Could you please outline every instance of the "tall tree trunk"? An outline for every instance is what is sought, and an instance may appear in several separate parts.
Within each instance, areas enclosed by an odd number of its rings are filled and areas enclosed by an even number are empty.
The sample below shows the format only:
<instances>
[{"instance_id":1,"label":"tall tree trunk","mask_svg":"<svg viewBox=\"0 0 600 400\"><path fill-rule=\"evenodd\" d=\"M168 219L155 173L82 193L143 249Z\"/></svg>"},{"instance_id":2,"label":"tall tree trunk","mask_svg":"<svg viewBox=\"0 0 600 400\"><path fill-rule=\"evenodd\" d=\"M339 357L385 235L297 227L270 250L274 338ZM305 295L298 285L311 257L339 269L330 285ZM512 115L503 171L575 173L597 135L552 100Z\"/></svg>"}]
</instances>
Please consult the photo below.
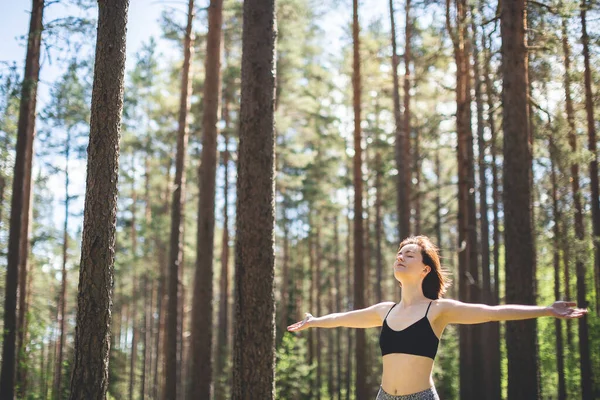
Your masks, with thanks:
<instances>
[{"instance_id":1,"label":"tall tree trunk","mask_svg":"<svg viewBox=\"0 0 600 400\"><path fill-rule=\"evenodd\" d=\"M224 200L223 211L223 225L220 280L220 292L218 324L217 350L215 374L215 400L224 400L226 395L225 387L230 385L225 385L229 379L225 379L224 375L228 352L228 342L229 296L229 250L228 209L229 205L228 188L229 184L228 173L229 156L228 149L228 106L227 99L225 99L224 110L223 114L226 122L223 136L225 143L225 149L223 153L224 175L224 179L223 196Z\"/></svg>"},{"instance_id":2,"label":"tall tree trunk","mask_svg":"<svg viewBox=\"0 0 600 400\"><path fill-rule=\"evenodd\" d=\"M342 309L341 294L342 286L340 270L341 265L340 252L339 229L337 214L334 218L334 250L335 286L335 300L336 310L341 311ZM336 391L338 400L341 400L342 376L342 361L341 357L342 349L341 338L342 332L337 329L336 334L335 355L336 353Z\"/></svg>"},{"instance_id":3,"label":"tall tree trunk","mask_svg":"<svg viewBox=\"0 0 600 400\"><path fill-rule=\"evenodd\" d=\"M570 48L567 35L567 22L565 16L562 19L562 39L565 69L564 82L566 105L566 112L569 129L568 136L569 144L574 155L578 153L578 147L575 125L575 117L572 98L571 99L570 58ZM578 320L579 324L579 349L580 355L581 381L582 399L592 399L591 364L589 350L589 344L587 315L584 316ZM577 240L581 243L585 238L583 215L582 197L580 189L579 174L579 166L578 162L572 162L571 167L571 185L575 210L575 233ZM583 260L579 251L576 251L577 300L579 307L587 308L585 274L585 265Z\"/></svg>"},{"instance_id":4,"label":"tall tree trunk","mask_svg":"<svg viewBox=\"0 0 600 400\"><path fill-rule=\"evenodd\" d=\"M99 2L99 11L94 80L92 96L86 189L81 254L77 320L75 339L75 351L70 395L70 399L104 399L108 386L108 368L110 345L110 331L114 267L119 140L123 100L127 13L129 4L128 0L116 0L109 3Z\"/></svg>"},{"instance_id":5,"label":"tall tree trunk","mask_svg":"<svg viewBox=\"0 0 600 400\"><path fill-rule=\"evenodd\" d=\"M484 35L482 31L483 44L486 54L486 61L484 66L485 72L485 82L488 111L488 124L490 131L490 142L492 185L493 243L494 274L493 278L494 282L494 286L491 290L490 304L495 305L499 304L499 281L500 259L500 238L499 207L501 199L499 193L497 151L498 147L497 143L497 137L494 112L493 114L494 100L496 97L491 80L490 64L491 52L487 47ZM489 353L490 358L488 362L492 378L491 385L489 389L493 399L499 399L501 396L501 379L500 326L499 322L491 322L489 342L485 345L492 347Z\"/></svg>"},{"instance_id":6,"label":"tall tree trunk","mask_svg":"<svg viewBox=\"0 0 600 400\"><path fill-rule=\"evenodd\" d=\"M275 337L274 270L274 163L275 131L274 126L276 38L275 0L246 0L243 5L242 76L237 192L236 241L235 319L232 399L273 399L275 386L274 344Z\"/></svg>"},{"instance_id":7,"label":"tall tree trunk","mask_svg":"<svg viewBox=\"0 0 600 400\"><path fill-rule=\"evenodd\" d=\"M56 399L61 398L63 353L64 352L65 330L66 291L67 283L67 271L66 267L68 258L68 254L69 238L68 229L70 197L69 190L69 165L70 145L71 139L69 130L67 130L67 138L65 142L65 210L63 230L63 247L62 252L63 257L61 279L61 292L59 300L59 343L56 362L54 379L53 392Z\"/></svg>"},{"instance_id":8,"label":"tall tree trunk","mask_svg":"<svg viewBox=\"0 0 600 400\"><path fill-rule=\"evenodd\" d=\"M442 209L441 200L441 191L442 186L441 179L441 172L440 149L440 145L438 144L435 154L435 163L436 185L436 193L435 200L436 210L435 214L436 218L435 228L437 244L441 249L443 247L442 240L442 233L441 229L442 223L441 207Z\"/></svg>"},{"instance_id":9,"label":"tall tree trunk","mask_svg":"<svg viewBox=\"0 0 600 400\"><path fill-rule=\"evenodd\" d=\"M131 299L132 317L132 340L130 360L129 393L129 399L133 400L136 376L137 341L138 337L137 312L137 291L138 279L136 270L137 266L137 245L136 212L137 195L135 188L135 176L132 181L132 200L131 213L132 215L130 231L131 242L131 250L133 258L132 267L132 295ZM131 165L134 165L133 160ZM136 172L132 171L133 175Z\"/></svg>"},{"instance_id":10,"label":"tall tree trunk","mask_svg":"<svg viewBox=\"0 0 600 400\"><path fill-rule=\"evenodd\" d=\"M364 290L364 246L362 198L363 194L362 169L361 101L360 45L359 38L358 0L353 0L353 73L352 77L354 118L354 157L353 161L354 191L354 305L354 309L361 309L365 307ZM366 362L366 338L364 330L356 330L355 354L356 360L356 396L360 399L366 399L369 395L366 380L367 375Z\"/></svg>"},{"instance_id":11,"label":"tall tree trunk","mask_svg":"<svg viewBox=\"0 0 600 400\"><path fill-rule=\"evenodd\" d=\"M28 238L22 236L22 224L23 216L29 214L29 202L23 188L31 184L26 181L27 177L31 180L31 158L33 150L37 93L37 85L39 77L41 36L43 28L42 19L44 4L44 0L33 0L25 65L24 79L22 84L15 154L15 163L13 177L8 249L4 306L4 315L2 357L2 363L0 375L0 398L13 399L15 391L16 360L17 308L17 292L19 268L22 262L21 257L21 243Z\"/></svg>"},{"instance_id":12,"label":"tall tree trunk","mask_svg":"<svg viewBox=\"0 0 600 400\"><path fill-rule=\"evenodd\" d=\"M411 0L406 0L405 7L405 42L404 63L405 69L403 90L404 90L403 134L404 146L403 144L404 174L405 174L404 181L405 185L404 192L407 203L405 212L408 214L408 233L412 235L411 213L412 172L411 157L411 119L410 102L411 98L410 94L411 82L410 72L411 54L411 39L412 29L410 15Z\"/></svg>"},{"instance_id":13,"label":"tall tree trunk","mask_svg":"<svg viewBox=\"0 0 600 400\"><path fill-rule=\"evenodd\" d=\"M594 250L594 269L596 300L596 314L600 316L600 198L598 172L598 161L594 112L594 99L592 89L592 81L590 64L589 45L589 37L587 31L587 22L586 15L588 7L587 0L582 0L581 5L581 24L582 34L581 41L583 46L584 64L585 104L587 119L588 141L588 149L591 154L591 159L589 167L591 196L592 219L592 223Z\"/></svg>"},{"instance_id":14,"label":"tall tree trunk","mask_svg":"<svg viewBox=\"0 0 600 400\"><path fill-rule=\"evenodd\" d=\"M481 269L482 273L480 301L487 304L493 303L491 284L490 259L488 205L487 198L488 194L487 173L487 165L485 160L487 145L484 136L483 100L482 79L480 63L477 22L472 14L473 71L475 86L475 92L477 123L478 162L479 174L479 215L481 236L480 237ZM481 346L483 361L481 365L483 369L483 385L485 392L490 399L499 400L501 396L499 388L494 385L495 373L493 366L489 362L492 358L492 352L500 343L488 342L493 336L494 324L485 324L480 328L480 332L486 344ZM474 8L471 8L473 14Z\"/></svg>"},{"instance_id":15,"label":"tall tree trunk","mask_svg":"<svg viewBox=\"0 0 600 400\"><path fill-rule=\"evenodd\" d=\"M320 216L317 211L316 234L314 245L315 253L315 269L314 282L315 290L316 312L318 316L322 315L321 298L322 289L321 278L322 273L321 266L321 248L322 244L320 238ZM316 356L316 396L317 400L321 399L322 378L323 372L322 345L321 334L322 330L316 328L315 332Z\"/></svg>"},{"instance_id":16,"label":"tall tree trunk","mask_svg":"<svg viewBox=\"0 0 600 400\"><path fill-rule=\"evenodd\" d=\"M16 380L17 390L17 397L25 397L26 391L27 366L28 364L26 350L27 323L28 297L27 287L29 267L28 259L29 253L29 233L31 229L33 196L31 196L32 186L33 134L27 148L26 159L25 176L23 190L23 199L24 205L22 214L20 244L19 248L20 256L19 254L18 303L17 326Z\"/></svg>"},{"instance_id":17,"label":"tall tree trunk","mask_svg":"<svg viewBox=\"0 0 600 400\"><path fill-rule=\"evenodd\" d=\"M198 218L196 273L194 285L192 313L190 370L199 378L190 381L188 398L211 398L212 364L206 361L211 359L212 339L213 290L212 286L213 266L215 187L217 160L217 138L218 134L217 123L219 116L221 89L221 75L220 70L221 62L222 0L211 0L208 14L209 24L207 38L207 50L205 66L206 72L204 90L204 110L202 124L203 131L201 165L199 172L200 197L199 201Z\"/></svg>"},{"instance_id":18,"label":"tall tree trunk","mask_svg":"<svg viewBox=\"0 0 600 400\"><path fill-rule=\"evenodd\" d=\"M473 137L471 126L471 104L470 61L467 19L467 7L466 0L457 0L455 4L457 17L456 27L453 28L450 19L450 0L446 1L446 24L452 38L457 69L456 97L457 107L457 118L456 122L457 136L458 190L458 229L459 265L459 298L465 301L480 302L476 221L474 186L474 170ZM461 398L469 399L485 397L485 390L483 378L483 365L481 339L481 327L476 326L460 325L459 330L460 368L460 390Z\"/></svg>"},{"instance_id":19,"label":"tall tree trunk","mask_svg":"<svg viewBox=\"0 0 600 400\"><path fill-rule=\"evenodd\" d=\"M374 300L379 304L382 300L383 264L382 253L382 221L381 212L382 206L381 181L383 173L383 169L380 150L377 150L375 161L376 176L375 189L376 189L375 212L375 226L376 248L376 264L377 278L375 284L376 293L375 294L376 299ZM338 273L338 268L336 268L336 273Z\"/></svg>"},{"instance_id":20,"label":"tall tree trunk","mask_svg":"<svg viewBox=\"0 0 600 400\"><path fill-rule=\"evenodd\" d=\"M152 295L153 291L149 282L148 275L145 273L143 280L144 302L144 310L143 323L142 338L143 348L142 365L142 372L140 386L140 399L145 399L146 393L147 377L149 377L149 368L152 364L151 347L151 334L152 326L151 322L152 318Z\"/></svg>"},{"instance_id":21,"label":"tall tree trunk","mask_svg":"<svg viewBox=\"0 0 600 400\"><path fill-rule=\"evenodd\" d=\"M346 276L347 307L347 308L352 310L355 297L353 295L351 282L353 282L352 278L354 270L351 255L352 231L350 217L350 208L347 209L347 221L346 264L348 268ZM346 373L346 400L349 400L351 395L352 381L352 363L353 357L351 351L348 350L346 364L347 364ZM352 350L353 340L353 336L352 334L353 330L347 328L347 348ZM348 199L349 206L351 203L350 199Z\"/></svg>"},{"instance_id":22,"label":"tall tree trunk","mask_svg":"<svg viewBox=\"0 0 600 400\"><path fill-rule=\"evenodd\" d=\"M395 127L395 157L396 167L398 171L396 185L396 195L398 226L398 242L410 235L410 194L406 191L410 183L406 181L407 171L410 167L406 158L405 160L405 138L406 134L402 117L399 91L400 93L398 72L399 58L397 54L396 35L395 20L393 0L389 0L390 17L391 25L392 59L393 94Z\"/></svg>"},{"instance_id":23,"label":"tall tree trunk","mask_svg":"<svg viewBox=\"0 0 600 400\"><path fill-rule=\"evenodd\" d=\"M526 0L519 0L514 2L504 3L501 12L502 58L503 95L504 165L503 183L504 195L506 280L512 284L506 286L506 303L535 304L534 246L530 179L531 173L531 145L529 140L528 91L528 71L526 41ZM508 363L508 398L538 398L537 356L535 352L536 344L536 320L527 321L511 321L506 323L506 340Z\"/></svg>"},{"instance_id":24,"label":"tall tree trunk","mask_svg":"<svg viewBox=\"0 0 600 400\"><path fill-rule=\"evenodd\" d=\"M182 69L177 141L174 188L171 206L171 223L167 286L168 300L165 346L165 385L162 396L164 400L177 400L178 384L177 374L178 370L178 346L179 282L183 260L183 221L186 183L185 172L188 137L189 132L188 119L190 104L191 81L190 76L190 67L193 50L193 36L192 27L194 16L194 0L189 0L187 22L184 40L184 60Z\"/></svg>"},{"instance_id":25,"label":"tall tree trunk","mask_svg":"<svg viewBox=\"0 0 600 400\"><path fill-rule=\"evenodd\" d=\"M554 222L553 232L554 236L553 241L554 293L556 299L560 299L560 240L561 234L560 230L561 218L561 212L558 203L558 186L556 173L557 151L554 141L552 129L549 122L548 127L551 133L549 144L551 165L552 201L553 218ZM556 318L554 322L556 338L555 344L556 344L557 369L558 375L558 400L566 400L566 390L564 360L564 355L562 331L562 324L560 319Z\"/></svg>"}]
</instances>

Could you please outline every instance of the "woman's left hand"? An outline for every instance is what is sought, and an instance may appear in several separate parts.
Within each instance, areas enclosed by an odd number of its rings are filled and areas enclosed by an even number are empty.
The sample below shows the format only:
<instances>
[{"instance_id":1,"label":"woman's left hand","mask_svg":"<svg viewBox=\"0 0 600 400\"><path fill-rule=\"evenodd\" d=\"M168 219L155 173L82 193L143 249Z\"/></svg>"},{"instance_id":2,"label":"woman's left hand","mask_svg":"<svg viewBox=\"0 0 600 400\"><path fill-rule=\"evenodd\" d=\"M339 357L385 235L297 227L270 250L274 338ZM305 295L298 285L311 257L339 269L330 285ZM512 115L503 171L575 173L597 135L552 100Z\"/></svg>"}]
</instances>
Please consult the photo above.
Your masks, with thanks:
<instances>
[{"instance_id":1,"label":"woman's left hand","mask_svg":"<svg viewBox=\"0 0 600 400\"><path fill-rule=\"evenodd\" d=\"M550 315L558 318L565 319L571 319L580 318L589 312L587 309L576 308L577 303L573 302L561 301L556 301L548 308Z\"/></svg>"}]
</instances>

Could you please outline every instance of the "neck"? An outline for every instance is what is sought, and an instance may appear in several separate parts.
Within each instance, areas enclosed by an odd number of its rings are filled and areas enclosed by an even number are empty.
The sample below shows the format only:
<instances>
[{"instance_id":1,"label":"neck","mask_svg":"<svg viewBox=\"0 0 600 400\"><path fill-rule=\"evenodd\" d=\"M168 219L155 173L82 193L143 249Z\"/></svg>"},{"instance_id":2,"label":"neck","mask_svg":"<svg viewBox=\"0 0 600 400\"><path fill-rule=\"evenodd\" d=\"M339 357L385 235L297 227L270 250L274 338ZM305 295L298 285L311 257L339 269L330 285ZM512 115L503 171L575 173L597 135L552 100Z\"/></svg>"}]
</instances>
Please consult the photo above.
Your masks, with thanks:
<instances>
[{"instance_id":1,"label":"neck","mask_svg":"<svg viewBox=\"0 0 600 400\"><path fill-rule=\"evenodd\" d=\"M416 303L422 302L426 299L423 293L421 283L417 284L402 284L402 294L401 303L405 306L410 306Z\"/></svg>"}]
</instances>

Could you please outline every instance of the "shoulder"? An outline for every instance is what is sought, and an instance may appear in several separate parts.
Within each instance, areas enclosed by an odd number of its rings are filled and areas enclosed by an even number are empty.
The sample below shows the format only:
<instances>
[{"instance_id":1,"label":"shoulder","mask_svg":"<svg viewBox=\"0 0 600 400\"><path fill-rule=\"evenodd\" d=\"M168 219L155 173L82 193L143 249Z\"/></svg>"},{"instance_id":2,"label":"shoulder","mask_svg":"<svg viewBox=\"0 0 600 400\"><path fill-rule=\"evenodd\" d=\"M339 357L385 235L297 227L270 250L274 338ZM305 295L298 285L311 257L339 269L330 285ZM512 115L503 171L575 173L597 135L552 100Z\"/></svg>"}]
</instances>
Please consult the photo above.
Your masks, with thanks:
<instances>
[{"instance_id":1,"label":"shoulder","mask_svg":"<svg viewBox=\"0 0 600 400\"><path fill-rule=\"evenodd\" d=\"M440 298L432 301L430 313L433 313L437 317L462 306L464 303L457 300Z\"/></svg>"},{"instance_id":2,"label":"shoulder","mask_svg":"<svg viewBox=\"0 0 600 400\"><path fill-rule=\"evenodd\" d=\"M386 315L396 303L391 301L385 301L373 305L369 307L369 308L378 313L382 320L384 319Z\"/></svg>"}]
</instances>

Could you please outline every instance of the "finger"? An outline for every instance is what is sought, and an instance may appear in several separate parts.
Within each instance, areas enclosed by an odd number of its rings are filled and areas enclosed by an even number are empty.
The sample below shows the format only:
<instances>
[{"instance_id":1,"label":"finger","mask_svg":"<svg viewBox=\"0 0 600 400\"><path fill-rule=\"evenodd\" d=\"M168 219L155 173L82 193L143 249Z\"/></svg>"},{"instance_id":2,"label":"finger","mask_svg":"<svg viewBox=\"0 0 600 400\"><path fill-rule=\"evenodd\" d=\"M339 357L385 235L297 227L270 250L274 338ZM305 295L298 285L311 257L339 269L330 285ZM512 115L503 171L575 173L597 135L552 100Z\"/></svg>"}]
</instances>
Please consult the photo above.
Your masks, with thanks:
<instances>
[{"instance_id":1,"label":"finger","mask_svg":"<svg viewBox=\"0 0 600 400\"><path fill-rule=\"evenodd\" d=\"M566 306L570 307L574 307L578 304L575 302L564 302Z\"/></svg>"}]
</instances>

